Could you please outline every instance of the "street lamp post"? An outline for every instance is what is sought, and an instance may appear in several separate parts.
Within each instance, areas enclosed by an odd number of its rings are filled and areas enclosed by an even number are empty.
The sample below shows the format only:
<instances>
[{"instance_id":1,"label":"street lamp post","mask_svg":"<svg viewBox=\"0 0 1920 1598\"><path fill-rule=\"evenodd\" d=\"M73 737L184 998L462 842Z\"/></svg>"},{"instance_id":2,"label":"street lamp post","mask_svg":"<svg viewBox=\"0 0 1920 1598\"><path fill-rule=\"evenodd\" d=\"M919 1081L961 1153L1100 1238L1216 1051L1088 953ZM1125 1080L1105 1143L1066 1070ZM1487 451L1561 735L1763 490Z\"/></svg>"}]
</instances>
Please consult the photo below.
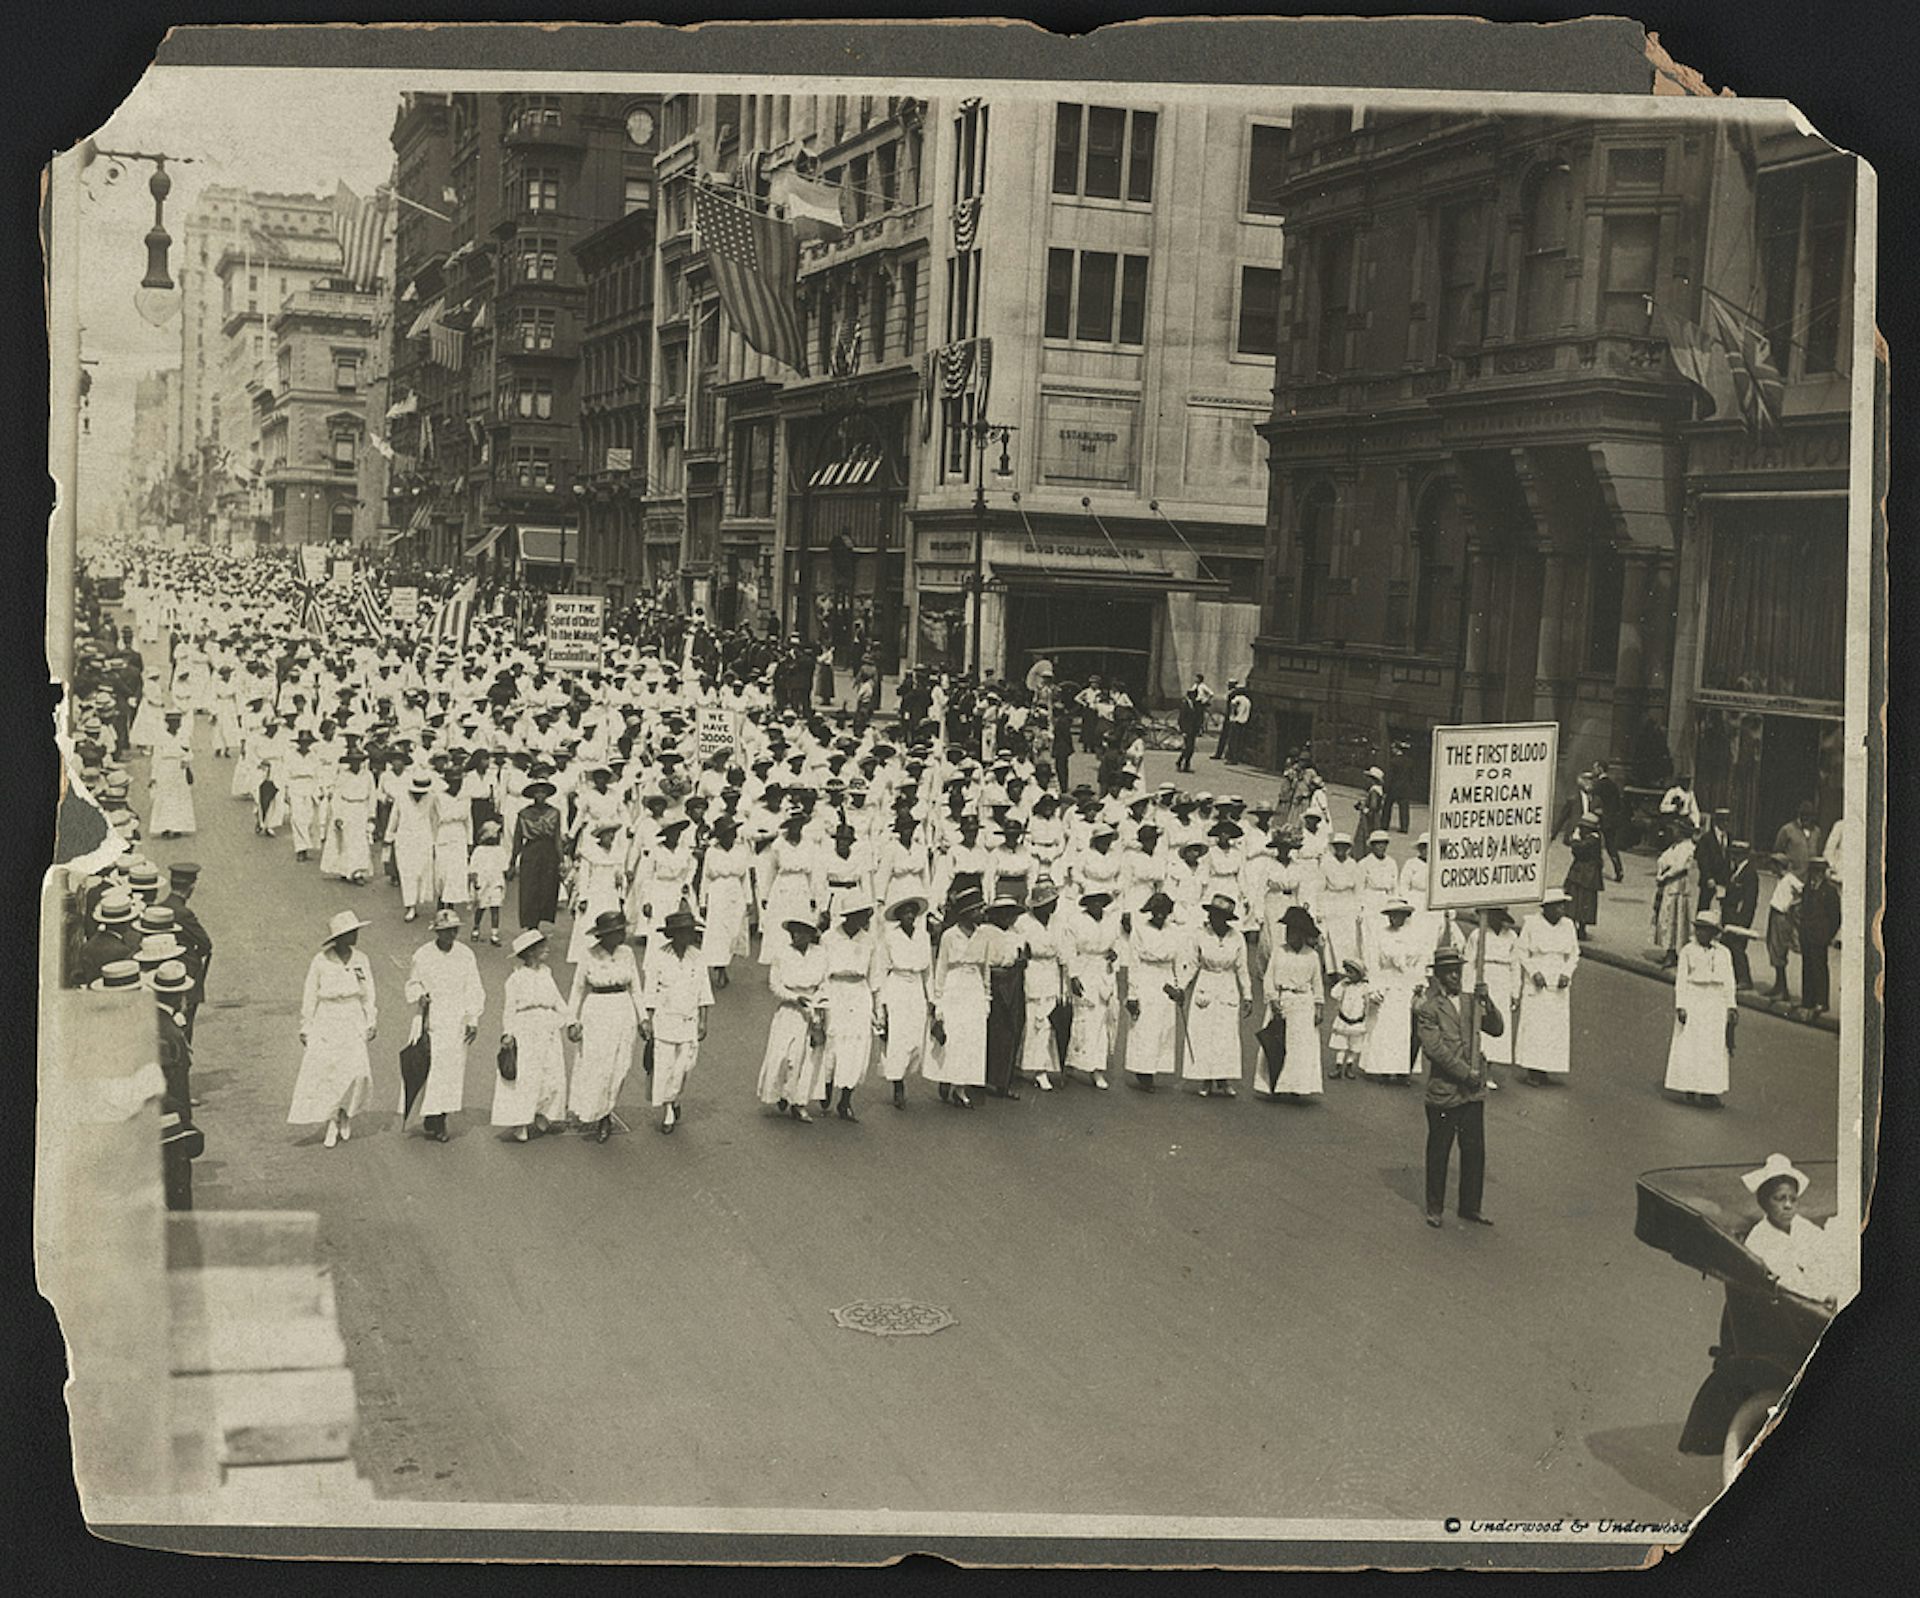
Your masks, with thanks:
<instances>
[{"instance_id":1,"label":"street lamp post","mask_svg":"<svg viewBox=\"0 0 1920 1598\"><path fill-rule=\"evenodd\" d=\"M971 586L972 608L969 641L970 673L977 683L981 670L981 639L984 584L984 545L987 509L984 481L986 449L991 440L1000 446L999 475L1006 477L1011 471L1009 453L1011 434L1018 429L1008 424L998 424L982 419L970 424L976 455L975 489L973 505L974 531Z\"/></svg>"}]
</instances>

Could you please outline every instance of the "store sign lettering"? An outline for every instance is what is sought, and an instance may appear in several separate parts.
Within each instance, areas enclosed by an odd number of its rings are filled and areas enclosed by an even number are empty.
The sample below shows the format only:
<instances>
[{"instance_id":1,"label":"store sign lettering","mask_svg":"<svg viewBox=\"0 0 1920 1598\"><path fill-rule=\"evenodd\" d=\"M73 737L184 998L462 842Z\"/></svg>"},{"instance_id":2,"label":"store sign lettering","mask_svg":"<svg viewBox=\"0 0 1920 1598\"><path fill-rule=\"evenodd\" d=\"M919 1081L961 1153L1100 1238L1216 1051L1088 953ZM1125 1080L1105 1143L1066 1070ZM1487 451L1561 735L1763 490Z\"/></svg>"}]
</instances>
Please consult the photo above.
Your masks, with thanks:
<instances>
[{"instance_id":1,"label":"store sign lettering","mask_svg":"<svg viewBox=\"0 0 1920 1598\"><path fill-rule=\"evenodd\" d=\"M1699 441L1694 470L1701 472L1728 472L1843 469L1849 465L1850 441L1846 431L1825 429L1815 432L1801 432L1757 442L1743 434Z\"/></svg>"}]
</instances>

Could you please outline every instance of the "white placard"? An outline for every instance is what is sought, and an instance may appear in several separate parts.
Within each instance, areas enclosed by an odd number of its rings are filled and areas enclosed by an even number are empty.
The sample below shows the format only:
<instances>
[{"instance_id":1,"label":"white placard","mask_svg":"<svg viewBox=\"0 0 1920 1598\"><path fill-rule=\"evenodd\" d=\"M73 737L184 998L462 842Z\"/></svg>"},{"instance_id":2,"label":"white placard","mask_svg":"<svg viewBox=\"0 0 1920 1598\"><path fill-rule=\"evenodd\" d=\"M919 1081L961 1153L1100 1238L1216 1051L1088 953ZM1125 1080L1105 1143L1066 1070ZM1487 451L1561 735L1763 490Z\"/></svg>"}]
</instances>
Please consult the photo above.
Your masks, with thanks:
<instances>
[{"instance_id":1,"label":"white placard","mask_svg":"<svg viewBox=\"0 0 1920 1598\"><path fill-rule=\"evenodd\" d=\"M735 742L735 724L733 715L721 706L708 706L700 709L697 727L698 759L703 765L716 754L724 751L731 752Z\"/></svg>"},{"instance_id":2,"label":"white placard","mask_svg":"<svg viewBox=\"0 0 1920 1598\"><path fill-rule=\"evenodd\" d=\"M1557 763L1558 724L1548 723L1440 726L1433 729L1428 907L1447 911L1540 902L1546 888L1546 864Z\"/></svg>"},{"instance_id":3,"label":"white placard","mask_svg":"<svg viewBox=\"0 0 1920 1598\"><path fill-rule=\"evenodd\" d=\"M419 590L417 586L394 586L389 591L390 616L395 621L415 622L419 615Z\"/></svg>"},{"instance_id":4,"label":"white placard","mask_svg":"<svg viewBox=\"0 0 1920 1598\"><path fill-rule=\"evenodd\" d=\"M318 584L324 582L328 575L328 551L324 545L302 544L299 549L303 576L309 583Z\"/></svg>"},{"instance_id":5,"label":"white placard","mask_svg":"<svg viewBox=\"0 0 1920 1598\"><path fill-rule=\"evenodd\" d=\"M335 592L344 593L351 591L354 572L354 561L347 559L332 559L328 586Z\"/></svg>"},{"instance_id":6,"label":"white placard","mask_svg":"<svg viewBox=\"0 0 1920 1598\"><path fill-rule=\"evenodd\" d=\"M553 671L576 671L597 669L601 666L605 603L604 596L562 595L548 596L546 615L546 665Z\"/></svg>"}]
</instances>

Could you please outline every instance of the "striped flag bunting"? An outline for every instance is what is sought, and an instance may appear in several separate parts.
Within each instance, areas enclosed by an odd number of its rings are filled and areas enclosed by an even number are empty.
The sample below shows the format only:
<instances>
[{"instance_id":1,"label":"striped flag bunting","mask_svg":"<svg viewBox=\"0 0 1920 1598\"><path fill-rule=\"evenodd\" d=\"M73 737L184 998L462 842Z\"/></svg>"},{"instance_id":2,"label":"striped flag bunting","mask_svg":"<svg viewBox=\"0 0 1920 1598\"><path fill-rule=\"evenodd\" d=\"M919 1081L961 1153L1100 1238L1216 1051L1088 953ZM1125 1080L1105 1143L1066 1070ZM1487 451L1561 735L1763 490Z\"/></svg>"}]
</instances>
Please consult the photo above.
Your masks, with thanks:
<instances>
[{"instance_id":1,"label":"striped flag bunting","mask_svg":"<svg viewBox=\"0 0 1920 1598\"><path fill-rule=\"evenodd\" d=\"M730 320L749 344L758 351L793 368L801 377L808 376L803 328L797 300L798 240L792 223L738 203L710 186L702 185L695 189L696 216L720 298Z\"/></svg>"},{"instance_id":2,"label":"striped flag bunting","mask_svg":"<svg viewBox=\"0 0 1920 1598\"><path fill-rule=\"evenodd\" d=\"M383 638L389 633L391 624L385 600L376 590L370 574L363 570L356 575L354 598L355 614L366 629L376 638Z\"/></svg>"},{"instance_id":3,"label":"striped flag bunting","mask_svg":"<svg viewBox=\"0 0 1920 1598\"><path fill-rule=\"evenodd\" d=\"M433 619L430 641L435 650L445 645L462 651L465 647L473 608L477 592L477 579L469 577L441 604Z\"/></svg>"},{"instance_id":4,"label":"striped flag bunting","mask_svg":"<svg viewBox=\"0 0 1920 1598\"><path fill-rule=\"evenodd\" d=\"M332 204L334 236L342 251L342 275L359 290L371 290L378 276L386 213L385 198L361 198L343 180L338 182Z\"/></svg>"}]
</instances>

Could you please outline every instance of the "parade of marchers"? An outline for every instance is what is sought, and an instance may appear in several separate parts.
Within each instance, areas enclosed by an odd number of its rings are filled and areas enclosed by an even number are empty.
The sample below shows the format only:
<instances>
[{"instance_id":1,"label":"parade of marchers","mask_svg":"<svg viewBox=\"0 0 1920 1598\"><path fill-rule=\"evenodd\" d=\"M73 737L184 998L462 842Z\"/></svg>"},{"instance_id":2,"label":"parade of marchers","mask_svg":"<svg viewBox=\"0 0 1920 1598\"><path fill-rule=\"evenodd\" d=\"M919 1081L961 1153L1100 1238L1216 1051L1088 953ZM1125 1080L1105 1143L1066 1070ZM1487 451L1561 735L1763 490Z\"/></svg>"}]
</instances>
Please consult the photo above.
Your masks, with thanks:
<instances>
[{"instance_id":1,"label":"parade of marchers","mask_svg":"<svg viewBox=\"0 0 1920 1598\"><path fill-rule=\"evenodd\" d=\"M1143 784L1144 734L1130 714L1096 714L1042 662L1023 685L913 675L881 715L877 673L863 672L850 708L834 708L830 664L803 646L638 605L616 620L602 670L548 671L538 601L453 606L382 637L344 613L317 621L296 567L283 558L125 546L125 602L108 606L81 570L74 755L124 850L71 892L64 957L69 985L150 988L160 1009L170 1125L193 1123L192 1036L219 939L189 908L199 866L176 860L166 877L139 852L143 838L188 838L206 805L248 806L259 850L290 849L333 889L298 1001L298 1072L287 1120L334 1149L399 1061L403 1132L445 1143L454 1117L476 1112L506 1145L571 1131L604 1145L643 1099L662 1134L699 1117L708 1017L747 964L760 964L775 1004L754 1083L767 1118L858 1121L874 1098L893 1111L1126 1087L1337 1113L1336 1080L1424 1088L1427 1224L1442 1226L1454 1144L1461 1146L1456 1215L1483 1225L1484 1102L1504 1084L1577 1089L1568 1017L1610 841L1591 772L1555 827L1574 836L1575 869L1520 917L1492 908L1479 924L1428 908L1427 836L1395 852L1379 768L1348 822L1302 752L1271 801ZM1694 835L1683 783L1657 873L1656 932L1673 973L1672 1032L1664 1087L1678 1100L1717 1107L1731 1088L1748 927L1693 904ZM1803 954L1807 1004L1826 1004L1826 951L1840 928L1831 876L1810 847L1768 951L1790 933ZM355 939L374 916L418 923L421 940L402 983L379 979ZM466 1055L496 1005L502 1026L491 1104L466 1102ZM1099 756L1098 784L1069 782L1076 729ZM507 948L505 983L485 982L471 945ZM702 759L697 727L718 712L732 741ZM1716 884L1726 903L1744 892L1745 858Z\"/></svg>"}]
</instances>

